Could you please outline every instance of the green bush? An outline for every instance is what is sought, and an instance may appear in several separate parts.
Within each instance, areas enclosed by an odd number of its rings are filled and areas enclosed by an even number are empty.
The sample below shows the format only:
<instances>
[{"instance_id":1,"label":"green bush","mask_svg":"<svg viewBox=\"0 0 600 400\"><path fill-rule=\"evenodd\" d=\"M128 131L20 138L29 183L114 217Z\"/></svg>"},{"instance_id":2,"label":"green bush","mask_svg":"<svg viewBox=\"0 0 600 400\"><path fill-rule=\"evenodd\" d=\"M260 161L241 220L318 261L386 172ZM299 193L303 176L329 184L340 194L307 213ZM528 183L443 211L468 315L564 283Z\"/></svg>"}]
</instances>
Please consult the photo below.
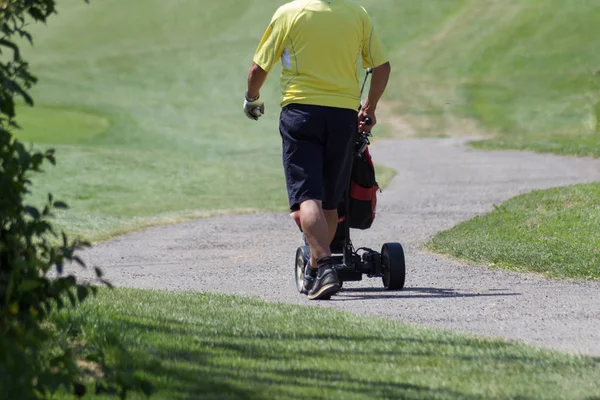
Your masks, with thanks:
<instances>
[{"instance_id":1,"label":"green bush","mask_svg":"<svg viewBox=\"0 0 600 400\"><path fill-rule=\"evenodd\" d=\"M15 118L15 99L21 99L27 104L33 107L33 100L27 92L36 82L19 50L18 41L24 39L33 44L32 36L24 29L29 22L43 22L55 12L55 0L0 0L0 15L2 36L0 40L0 398L19 399L45 399L61 388L78 396L85 394L85 385L77 364L82 360L72 346L57 348L53 345L56 329L50 317L52 312L68 305L76 306L96 290L92 285L77 283L75 276L63 274L63 268L71 262L86 267L76 252L89 244L78 240L70 241L63 232L56 233L51 223L52 210L68 207L49 194L47 203L39 209L26 203L31 185L30 178L32 174L39 173L44 163L56 164L53 150L41 152L26 147L12 136L11 131L18 128ZM101 271L96 268L96 273L101 282Z\"/></svg>"}]
</instances>

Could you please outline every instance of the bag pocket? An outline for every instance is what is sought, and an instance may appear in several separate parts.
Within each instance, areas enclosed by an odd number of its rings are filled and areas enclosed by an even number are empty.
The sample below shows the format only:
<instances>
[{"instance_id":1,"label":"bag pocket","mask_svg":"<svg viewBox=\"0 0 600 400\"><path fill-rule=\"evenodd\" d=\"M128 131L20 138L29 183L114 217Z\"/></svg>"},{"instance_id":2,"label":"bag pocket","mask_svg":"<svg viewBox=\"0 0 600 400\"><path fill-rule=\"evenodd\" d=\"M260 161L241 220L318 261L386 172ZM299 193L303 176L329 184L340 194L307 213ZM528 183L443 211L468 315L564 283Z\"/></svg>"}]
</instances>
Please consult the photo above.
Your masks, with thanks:
<instances>
[{"instance_id":1,"label":"bag pocket","mask_svg":"<svg viewBox=\"0 0 600 400\"><path fill-rule=\"evenodd\" d=\"M350 189L349 219L350 227L356 229L366 229L370 228L375 218L377 201L377 192L380 187L376 184L370 187L363 187L354 182L351 182Z\"/></svg>"}]
</instances>

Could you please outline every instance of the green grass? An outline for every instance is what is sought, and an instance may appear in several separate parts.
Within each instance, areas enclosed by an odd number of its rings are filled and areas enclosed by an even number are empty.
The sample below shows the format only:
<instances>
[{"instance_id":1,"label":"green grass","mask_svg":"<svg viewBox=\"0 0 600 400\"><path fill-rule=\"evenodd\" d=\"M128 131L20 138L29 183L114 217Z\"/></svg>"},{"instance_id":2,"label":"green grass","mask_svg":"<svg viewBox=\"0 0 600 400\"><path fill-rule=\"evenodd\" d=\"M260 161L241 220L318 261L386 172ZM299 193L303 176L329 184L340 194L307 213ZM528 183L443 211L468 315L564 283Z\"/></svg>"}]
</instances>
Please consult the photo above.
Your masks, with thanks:
<instances>
[{"instance_id":1,"label":"green grass","mask_svg":"<svg viewBox=\"0 0 600 400\"><path fill-rule=\"evenodd\" d=\"M364 2L378 22L396 68L386 99L394 101L395 109L417 133L437 136L443 133L450 135L465 134L495 136L477 145L484 148L511 148L600 157L600 54L596 38L600 32L600 3L591 1L531 0L435 0L424 2L399 1L391 2L373 0Z\"/></svg>"},{"instance_id":2,"label":"green grass","mask_svg":"<svg viewBox=\"0 0 600 400\"><path fill-rule=\"evenodd\" d=\"M56 146L59 165L35 180L38 201L50 190L72 206L67 218L60 215L59 225L74 233L96 239L154 224L184 220L196 216L253 210L286 210L286 202L277 125L279 89L278 77L272 75L263 91L268 113L258 124L248 121L240 111L240 98L253 52L273 10L283 2L273 0L233 1L148 0L142 8L134 1L106 0L86 4L78 0L63 0L59 5L60 16L50 19L48 26L34 26L35 47L24 52L41 81L33 93L38 105L31 111L20 110L18 119L26 129L17 135L42 147ZM477 144L486 148L506 147L599 156L598 134L600 53L597 47L599 5L591 1L531 0L432 0L426 1L364 0L390 53L394 71L385 99L385 113L402 116L402 126L419 135L498 134L496 138ZM396 136L398 125L385 127L383 117L376 136Z\"/></svg>"},{"instance_id":3,"label":"green grass","mask_svg":"<svg viewBox=\"0 0 600 400\"><path fill-rule=\"evenodd\" d=\"M172 293L118 289L113 291L101 291L97 299L91 300L75 312L62 314L58 319L90 351L99 348L105 349L108 363L118 371L149 380L157 390L152 399L220 398L225 399L357 399L377 398L412 399L582 399L600 395L600 359L569 355L507 342L400 324L394 321L363 317L319 307L305 307L265 303L254 299L211 294ZM144 398L140 393L130 398Z\"/></svg>"},{"instance_id":4,"label":"green grass","mask_svg":"<svg viewBox=\"0 0 600 400\"><path fill-rule=\"evenodd\" d=\"M61 144L79 144L94 136L101 134L109 128L110 124L108 119L82 111L71 109L64 109L49 107L39 107L33 108L22 106L17 109L17 113L21 129L18 133L19 139L27 142Z\"/></svg>"},{"instance_id":5,"label":"green grass","mask_svg":"<svg viewBox=\"0 0 600 400\"><path fill-rule=\"evenodd\" d=\"M516 270L543 273L548 276L593 279L600 279L600 187L600 183L587 185L578 185L534 192L516 197L499 206L491 213L468 221L435 236L428 245L430 249L473 261Z\"/></svg>"}]
</instances>

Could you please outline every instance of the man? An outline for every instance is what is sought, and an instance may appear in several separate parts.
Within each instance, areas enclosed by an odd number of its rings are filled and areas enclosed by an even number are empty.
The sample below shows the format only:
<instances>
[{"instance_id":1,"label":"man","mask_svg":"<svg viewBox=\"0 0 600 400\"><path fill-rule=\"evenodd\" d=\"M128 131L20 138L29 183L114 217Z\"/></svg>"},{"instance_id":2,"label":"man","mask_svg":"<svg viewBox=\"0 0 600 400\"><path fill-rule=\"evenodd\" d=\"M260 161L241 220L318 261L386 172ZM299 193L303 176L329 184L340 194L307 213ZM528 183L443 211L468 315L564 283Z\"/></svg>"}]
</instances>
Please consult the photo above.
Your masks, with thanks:
<instances>
[{"instance_id":1,"label":"man","mask_svg":"<svg viewBox=\"0 0 600 400\"><path fill-rule=\"evenodd\" d=\"M358 131L367 129L364 120L369 116L372 128L377 121L375 114L377 104L387 85L391 68L383 47L373 28L373 24L365 9L347 0L296 0L281 6L275 13L258 47L248 74L248 83L243 110L250 119L257 120L264 112L264 103L260 97L259 91L276 62L281 59L283 67L281 75L282 98L281 102L280 133L282 138L283 164L291 212L299 212L300 225L311 251L311 258L305 274L303 291L311 300L326 299L338 291L340 284L332 264L330 248L338 223L337 207L348 184L351 165L352 150ZM358 66L361 59L363 68L373 68L370 90L360 110L360 88Z\"/></svg>"}]
</instances>

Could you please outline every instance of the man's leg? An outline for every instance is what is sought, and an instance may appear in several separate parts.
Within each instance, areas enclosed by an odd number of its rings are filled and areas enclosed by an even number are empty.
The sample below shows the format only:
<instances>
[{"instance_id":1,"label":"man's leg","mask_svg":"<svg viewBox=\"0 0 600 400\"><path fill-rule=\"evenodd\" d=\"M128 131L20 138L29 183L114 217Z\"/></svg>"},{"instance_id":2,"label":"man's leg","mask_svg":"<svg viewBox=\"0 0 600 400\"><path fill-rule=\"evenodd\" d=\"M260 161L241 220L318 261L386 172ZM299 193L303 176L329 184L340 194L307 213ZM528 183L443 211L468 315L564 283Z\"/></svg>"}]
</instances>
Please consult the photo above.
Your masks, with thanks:
<instances>
[{"instance_id":1,"label":"man's leg","mask_svg":"<svg viewBox=\"0 0 600 400\"><path fill-rule=\"evenodd\" d=\"M324 108L317 106L295 105L288 105L282 111L280 122L280 131L282 138L282 154L290 207L291 211L300 210L300 225L305 235L311 251L311 259L305 274L302 292L307 293L310 300L326 299L339 290L340 286L337 274L331 262L329 231L325 214L322 208L322 200L324 195L323 174L323 152L326 141L326 133L327 125L324 116Z\"/></svg>"},{"instance_id":2,"label":"man's leg","mask_svg":"<svg viewBox=\"0 0 600 400\"><path fill-rule=\"evenodd\" d=\"M327 223L328 230L329 236L329 243L331 244L335 237L337 230L339 222L339 216L337 210L323 210ZM297 210L290 213L291 218L301 227L300 220L300 210Z\"/></svg>"},{"instance_id":3,"label":"man's leg","mask_svg":"<svg viewBox=\"0 0 600 400\"><path fill-rule=\"evenodd\" d=\"M330 232L327 215L323 210L321 201L307 200L300 205L300 219L302 228L311 251L311 257L310 264L313 268L318 267L317 260L331 256L330 245L332 238ZM337 216L336 223L337 225Z\"/></svg>"},{"instance_id":4,"label":"man's leg","mask_svg":"<svg viewBox=\"0 0 600 400\"><path fill-rule=\"evenodd\" d=\"M340 288L339 279L331 261L330 242L331 244L330 230L328 224L328 218L322 208L322 201L308 200L302 202L300 206L300 216L301 224L311 251L311 257L310 262L305 273L305 285L309 284L308 298L312 300L327 299L337 292ZM331 217L331 211L326 214Z\"/></svg>"}]
</instances>

